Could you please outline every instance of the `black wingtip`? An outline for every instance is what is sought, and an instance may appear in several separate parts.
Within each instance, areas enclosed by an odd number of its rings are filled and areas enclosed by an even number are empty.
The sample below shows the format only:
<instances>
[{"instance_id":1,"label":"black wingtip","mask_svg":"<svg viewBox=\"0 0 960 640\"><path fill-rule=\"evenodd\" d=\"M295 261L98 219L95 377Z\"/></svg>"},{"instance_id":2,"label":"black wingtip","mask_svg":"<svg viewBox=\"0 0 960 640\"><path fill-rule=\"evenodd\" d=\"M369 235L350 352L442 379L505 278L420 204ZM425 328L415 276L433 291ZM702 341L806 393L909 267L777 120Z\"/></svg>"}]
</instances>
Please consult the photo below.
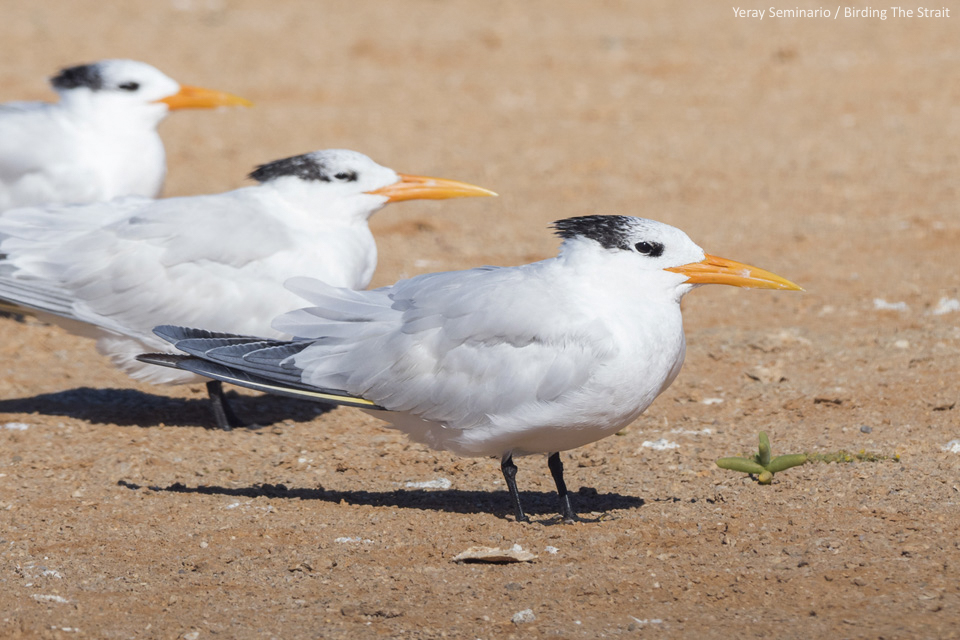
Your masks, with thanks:
<instances>
[{"instance_id":1,"label":"black wingtip","mask_svg":"<svg viewBox=\"0 0 960 640\"><path fill-rule=\"evenodd\" d=\"M136 356L137 360L145 363L179 369L180 363L193 356L162 353L146 353Z\"/></svg>"},{"instance_id":2,"label":"black wingtip","mask_svg":"<svg viewBox=\"0 0 960 640\"><path fill-rule=\"evenodd\" d=\"M339 391L316 388L311 388L305 385L290 385L281 383L227 366L193 357L186 356L178 364L178 368L210 378L257 391L298 399L330 404L356 407L371 410L385 410L384 408L368 400Z\"/></svg>"},{"instance_id":3,"label":"black wingtip","mask_svg":"<svg viewBox=\"0 0 960 640\"><path fill-rule=\"evenodd\" d=\"M157 336L171 343L175 343L176 341L184 337L189 328L172 325L160 325L153 328L153 333Z\"/></svg>"}]
</instances>

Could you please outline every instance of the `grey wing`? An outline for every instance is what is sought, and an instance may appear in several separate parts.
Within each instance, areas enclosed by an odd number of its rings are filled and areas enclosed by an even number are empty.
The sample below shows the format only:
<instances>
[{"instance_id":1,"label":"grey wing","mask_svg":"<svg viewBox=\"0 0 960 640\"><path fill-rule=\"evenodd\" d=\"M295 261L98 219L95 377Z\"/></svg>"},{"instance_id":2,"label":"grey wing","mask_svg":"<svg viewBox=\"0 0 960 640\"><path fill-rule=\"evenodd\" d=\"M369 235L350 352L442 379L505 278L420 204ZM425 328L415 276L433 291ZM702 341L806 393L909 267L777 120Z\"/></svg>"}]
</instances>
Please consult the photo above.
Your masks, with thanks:
<instances>
[{"instance_id":1,"label":"grey wing","mask_svg":"<svg viewBox=\"0 0 960 640\"><path fill-rule=\"evenodd\" d=\"M131 198L118 202L72 208L19 210L0 218L0 234L8 235L0 243L0 253L8 253L0 273L47 292L55 291L60 302L70 301L70 317L149 342L153 342L152 327L163 322L194 322L219 327L225 324L232 328L231 307L243 307L248 292L243 270L279 250L288 240L288 230L270 222L256 205L233 192L216 196L155 200Z\"/></svg>"},{"instance_id":2,"label":"grey wing","mask_svg":"<svg viewBox=\"0 0 960 640\"><path fill-rule=\"evenodd\" d=\"M314 386L340 388L395 411L405 411L427 420L462 426L481 423L491 415L512 412L529 403L555 403L569 391L578 389L617 348L599 318L570 311L545 318L546 309L564 309L563 301L555 299L555 293L541 285L542 263L522 267L472 270L423 276L370 292L346 292L300 279L291 284L317 306L286 314L273 323L276 329L302 335L308 332L314 340L291 358L303 372L303 380Z\"/></svg>"},{"instance_id":3,"label":"grey wing","mask_svg":"<svg viewBox=\"0 0 960 640\"><path fill-rule=\"evenodd\" d=\"M118 220L134 215L154 203L153 199L136 196L129 196L102 203L75 205L52 204L11 209L0 215L0 254L4 255L0 266L0 273L9 274L16 270L31 271L31 267L42 269L39 265L47 261L47 254L60 251L68 244L109 225Z\"/></svg>"},{"instance_id":4,"label":"grey wing","mask_svg":"<svg viewBox=\"0 0 960 640\"><path fill-rule=\"evenodd\" d=\"M39 286L34 283L27 283L6 277L0 276L0 299L12 303L18 307L37 310L68 318L73 318L71 306L73 301L61 291L51 287Z\"/></svg>"},{"instance_id":5,"label":"grey wing","mask_svg":"<svg viewBox=\"0 0 960 640\"><path fill-rule=\"evenodd\" d=\"M383 409L370 401L333 389L316 388L301 382L301 372L289 358L307 346L307 342L287 342L171 326L160 326L155 329L156 334L189 355L145 354L137 358L143 362L185 370L217 380L260 391L302 399L372 409Z\"/></svg>"},{"instance_id":6,"label":"grey wing","mask_svg":"<svg viewBox=\"0 0 960 640\"><path fill-rule=\"evenodd\" d=\"M90 331L88 325L93 325L108 332L120 335L130 335L129 329L111 317L92 316L77 305L76 299L68 292L47 284L28 280L22 280L4 275L0 275L0 310L21 314L37 314L47 320L53 320L74 333L91 337L97 337L98 333Z\"/></svg>"}]
</instances>

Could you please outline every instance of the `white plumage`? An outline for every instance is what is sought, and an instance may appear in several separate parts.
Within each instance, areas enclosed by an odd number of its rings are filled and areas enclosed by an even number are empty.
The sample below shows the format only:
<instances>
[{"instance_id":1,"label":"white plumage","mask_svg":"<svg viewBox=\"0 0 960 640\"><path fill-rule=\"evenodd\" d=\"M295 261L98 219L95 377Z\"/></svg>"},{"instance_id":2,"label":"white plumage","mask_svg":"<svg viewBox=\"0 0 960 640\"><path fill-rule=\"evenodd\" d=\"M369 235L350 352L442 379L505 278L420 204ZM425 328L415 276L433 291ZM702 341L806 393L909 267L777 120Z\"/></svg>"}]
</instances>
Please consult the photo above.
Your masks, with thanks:
<instances>
[{"instance_id":1,"label":"white plumage","mask_svg":"<svg viewBox=\"0 0 960 640\"><path fill-rule=\"evenodd\" d=\"M0 299L35 311L40 317L97 340L97 349L132 377L154 383L186 383L199 379L186 372L148 366L134 359L142 351L161 350L169 346L151 332L154 325L166 323L198 324L217 331L282 336L282 331L271 331L270 322L277 314L300 307L303 300L280 285L295 274L311 273L338 287L361 288L368 286L377 262L376 244L368 225L369 217L388 202L410 199L489 195L493 192L459 182L399 174L358 153L345 150L326 150L264 164L251 174L261 184L220 194L157 200L130 198L89 205L16 209L0 217L0 283Z\"/></svg>"},{"instance_id":2,"label":"white plumage","mask_svg":"<svg viewBox=\"0 0 960 640\"><path fill-rule=\"evenodd\" d=\"M348 291L308 278L293 278L286 285L313 306L279 316L273 328L298 337L293 343L231 340L175 328L159 328L157 332L194 357L156 360L236 384L308 397L316 391L356 404L371 403L367 410L430 446L472 456L501 456L519 519L523 519L511 472L513 455L552 453L550 463L562 497L564 517L572 517L557 452L575 448L610 435L635 419L678 375L686 350L679 300L698 284L721 283L760 288L799 289L796 285L761 269L707 255L680 230L655 221L619 216L590 216L557 222L558 233L566 239L557 258L517 267L485 268L420 276L374 291Z\"/></svg>"},{"instance_id":3,"label":"white plumage","mask_svg":"<svg viewBox=\"0 0 960 640\"><path fill-rule=\"evenodd\" d=\"M251 104L245 100L229 94L181 85L150 65L132 60L105 60L97 63L64 69L50 81L60 98L57 103L17 102L0 105L0 212L13 208L50 203L84 203L106 201L119 196L132 195L155 197L160 194L166 173L165 152L156 127L171 109Z\"/></svg>"}]
</instances>

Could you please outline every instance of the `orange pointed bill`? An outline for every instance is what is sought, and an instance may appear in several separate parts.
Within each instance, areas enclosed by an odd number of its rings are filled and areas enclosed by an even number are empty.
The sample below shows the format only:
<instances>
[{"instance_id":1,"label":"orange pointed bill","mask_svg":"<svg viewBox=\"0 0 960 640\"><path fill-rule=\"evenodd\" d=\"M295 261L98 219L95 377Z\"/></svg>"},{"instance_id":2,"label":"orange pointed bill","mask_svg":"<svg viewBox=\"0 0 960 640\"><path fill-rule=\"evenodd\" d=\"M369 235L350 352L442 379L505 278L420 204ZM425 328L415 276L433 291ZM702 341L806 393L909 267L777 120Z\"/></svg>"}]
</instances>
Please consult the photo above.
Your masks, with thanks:
<instances>
[{"instance_id":1,"label":"orange pointed bill","mask_svg":"<svg viewBox=\"0 0 960 640\"><path fill-rule=\"evenodd\" d=\"M224 92L186 85L181 85L180 92L156 101L166 104L170 110L194 108L192 109L213 108L224 106L253 106L252 102L243 98Z\"/></svg>"},{"instance_id":2,"label":"orange pointed bill","mask_svg":"<svg viewBox=\"0 0 960 640\"><path fill-rule=\"evenodd\" d=\"M495 192L473 185L459 181L437 178L403 174L399 174L400 180L393 184L368 192L370 194L386 196L389 202L395 202L418 199L442 199L466 197L498 196Z\"/></svg>"},{"instance_id":3,"label":"orange pointed bill","mask_svg":"<svg viewBox=\"0 0 960 640\"><path fill-rule=\"evenodd\" d=\"M695 284L724 284L747 288L756 288L786 290L804 290L797 285L768 271L738 262L706 254L704 261L676 267L666 268L665 270L682 274L688 276L688 283Z\"/></svg>"}]
</instances>

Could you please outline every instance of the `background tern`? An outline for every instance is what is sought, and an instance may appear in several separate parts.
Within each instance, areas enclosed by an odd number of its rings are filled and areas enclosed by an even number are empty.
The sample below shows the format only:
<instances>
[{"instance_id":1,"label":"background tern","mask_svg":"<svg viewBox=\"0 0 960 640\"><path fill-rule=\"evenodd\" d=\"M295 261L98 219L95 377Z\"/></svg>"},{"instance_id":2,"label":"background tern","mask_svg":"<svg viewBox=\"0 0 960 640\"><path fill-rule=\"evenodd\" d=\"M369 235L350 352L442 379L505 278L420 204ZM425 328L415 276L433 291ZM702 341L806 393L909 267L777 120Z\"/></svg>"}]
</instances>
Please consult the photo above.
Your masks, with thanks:
<instances>
[{"instance_id":1,"label":"background tern","mask_svg":"<svg viewBox=\"0 0 960 640\"><path fill-rule=\"evenodd\" d=\"M154 326L165 323L199 324L217 331L285 337L284 332L271 330L271 320L280 313L302 307L302 299L281 286L291 276L309 272L336 287L365 288L376 268L377 249L367 222L372 214L391 201L496 195L490 191L461 182L396 173L358 152L326 149L261 165L250 176L260 184L220 194L164 199L129 198L81 206L57 206L11 210L0 221L0 297L12 311L31 313L81 335L97 339L97 349L131 377L153 383L182 384L204 379L190 373L146 365L135 359L139 353L170 347L151 332ZM219 381L207 383L218 425L224 429L238 423L223 400Z\"/></svg>"},{"instance_id":2,"label":"background tern","mask_svg":"<svg viewBox=\"0 0 960 640\"><path fill-rule=\"evenodd\" d=\"M706 254L680 230L659 222L626 216L589 216L556 221L555 230L564 240L558 257L517 267L489 267L419 276L373 291L351 291L299 276L285 285L315 306L283 314L272 324L276 330L297 336L295 341L279 341L167 326L155 332L189 355L143 355L141 360L276 394L357 406L432 447L470 456L499 456L518 520L526 520L516 487L514 456L545 453L557 487L563 520L574 520L559 453L610 436L637 418L678 375L686 352L680 305L682 296L699 285L712 283L757 288L799 290L799 286L764 270Z\"/></svg>"},{"instance_id":3,"label":"background tern","mask_svg":"<svg viewBox=\"0 0 960 640\"><path fill-rule=\"evenodd\" d=\"M62 69L50 82L61 99L57 103L19 102L0 105L0 210L49 203L84 203L106 201L124 195L159 196L166 173L164 146L155 128L170 110L238 105L249 106L249 101L226 93L179 84L155 68L142 62L116 59Z\"/></svg>"}]
</instances>

